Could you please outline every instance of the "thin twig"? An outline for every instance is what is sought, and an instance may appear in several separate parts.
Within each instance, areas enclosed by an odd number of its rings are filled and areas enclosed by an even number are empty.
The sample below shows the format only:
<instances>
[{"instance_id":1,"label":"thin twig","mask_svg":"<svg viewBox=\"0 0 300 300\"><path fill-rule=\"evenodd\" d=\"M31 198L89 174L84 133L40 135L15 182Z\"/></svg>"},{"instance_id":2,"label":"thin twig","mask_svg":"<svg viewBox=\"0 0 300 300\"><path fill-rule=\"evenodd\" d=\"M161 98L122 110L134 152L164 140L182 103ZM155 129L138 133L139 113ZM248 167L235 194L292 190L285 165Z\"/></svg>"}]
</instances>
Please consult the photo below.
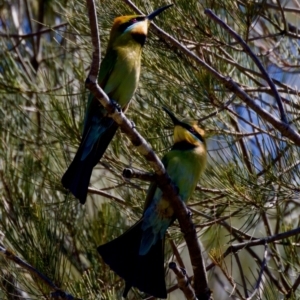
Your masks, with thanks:
<instances>
[{"instance_id":1,"label":"thin twig","mask_svg":"<svg viewBox=\"0 0 300 300\"><path fill-rule=\"evenodd\" d=\"M239 230L234 227L230 226L227 222L224 221L220 223L227 231L235 237L235 239L241 242L242 241L244 236L245 236L245 233ZM266 274L275 286L282 294L286 294L286 291L279 280L274 276L272 271L270 271L268 267L266 267L265 272ZM262 261L261 260L255 251L254 252L252 248L247 248L245 249L257 264L262 265ZM214 267L214 266L215 265L211 264L207 267L207 271ZM248 235L246 238L252 237ZM253 239L253 237L249 239Z\"/></svg>"},{"instance_id":2,"label":"thin twig","mask_svg":"<svg viewBox=\"0 0 300 300\"><path fill-rule=\"evenodd\" d=\"M240 156L243 160L245 164L245 166L250 174L253 175L254 173L253 168L251 163L250 154L247 148L245 140L243 138L239 138L237 142L239 144L238 151L240 150L241 151ZM234 118L230 117L230 119L229 121L233 127L236 132L240 132L240 129L238 121Z\"/></svg>"},{"instance_id":3,"label":"thin twig","mask_svg":"<svg viewBox=\"0 0 300 300\"><path fill-rule=\"evenodd\" d=\"M172 249L172 251L180 267L180 268L185 269L186 269L184 264L177 247L174 241L171 237L168 231L167 230L167 234L166 234L168 238L169 243Z\"/></svg>"},{"instance_id":4,"label":"thin twig","mask_svg":"<svg viewBox=\"0 0 300 300\"><path fill-rule=\"evenodd\" d=\"M281 8L274 4L266 2L261 2L263 3L256 3L256 6L259 7L264 7L276 10L281 10ZM292 12L298 14L300 13L300 9L292 7L282 7L282 9L286 12ZM244 6L246 5L244 4L248 2L243 3L242 1L237 1L239 5Z\"/></svg>"},{"instance_id":5,"label":"thin twig","mask_svg":"<svg viewBox=\"0 0 300 300\"><path fill-rule=\"evenodd\" d=\"M281 98L278 92L274 83L270 77L268 73L263 66L260 61L243 39L231 28L225 23L209 9L205 9L205 14L211 19L217 23L224 29L242 46L244 50L252 59L259 69L262 74L264 78L268 83L270 87L277 102L278 107L280 112L282 122L283 122L287 124L288 122Z\"/></svg>"},{"instance_id":6,"label":"thin twig","mask_svg":"<svg viewBox=\"0 0 300 300\"><path fill-rule=\"evenodd\" d=\"M240 272L240 277L242 281L244 291L245 295L245 297L248 297L248 293L247 286L244 273L243 270L238 254L235 251L234 255L238 266L238 268Z\"/></svg>"},{"instance_id":7,"label":"thin twig","mask_svg":"<svg viewBox=\"0 0 300 300\"><path fill-rule=\"evenodd\" d=\"M256 125L252 122L251 122L245 118L238 114L233 110L231 108L227 107L226 110L237 117L240 120L251 126L252 128L257 130L258 132L263 133L267 135L268 135L274 139L276 139L282 141L286 141L286 139L285 138L281 138L275 135L276 134L271 134L270 129L269 132L266 128L266 130L262 129L262 126Z\"/></svg>"},{"instance_id":8,"label":"thin twig","mask_svg":"<svg viewBox=\"0 0 300 300\"><path fill-rule=\"evenodd\" d=\"M213 220L209 222L207 222L200 224L195 225L197 229L198 228L203 228L211 226L219 223L220 224L224 221L228 219L233 217L235 215L241 212L242 209L240 209L226 216L225 216L215 219L212 218ZM199 215L201 214L202 216L205 215L204 213L200 212L197 210L191 208L191 210Z\"/></svg>"},{"instance_id":9,"label":"thin twig","mask_svg":"<svg viewBox=\"0 0 300 300\"><path fill-rule=\"evenodd\" d=\"M281 36L278 42L276 42L274 46L266 51L262 53L258 53L256 54L258 58L259 57L267 56L269 55L280 46L282 41L284 38L284 36ZM277 89L278 91L279 93L279 89Z\"/></svg>"},{"instance_id":10,"label":"thin twig","mask_svg":"<svg viewBox=\"0 0 300 300\"><path fill-rule=\"evenodd\" d=\"M256 239L252 241L240 243L229 246L222 256L223 258L227 257L230 253L236 252L242 249L246 249L255 246L268 244L273 242L287 238L300 234L300 227L298 227L294 229L289 231L266 237L262 238ZM214 266L214 263L213 263L208 266L207 267L207 271L208 270Z\"/></svg>"},{"instance_id":11,"label":"thin twig","mask_svg":"<svg viewBox=\"0 0 300 300\"><path fill-rule=\"evenodd\" d=\"M207 193L220 194L225 194L229 192L225 189L216 189L208 188L197 185L196 188L197 191L199 191Z\"/></svg>"},{"instance_id":12,"label":"thin twig","mask_svg":"<svg viewBox=\"0 0 300 300\"><path fill-rule=\"evenodd\" d=\"M205 121L205 120L210 119L214 116L218 115L221 111L225 110L236 98L236 94L232 95L230 99L224 103L217 107L216 111L215 111L206 116L205 116L198 120L199 125L200 124ZM214 97L213 98L214 100Z\"/></svg>"},{"instance_id":13,"label":"thin twig","mask_svg":"<svg viewBox=\"0 0 300 300\"><path fill-rule=\"evenodd\" d=\"M286 294L286 299L289 299L294 293L298 288L300 284L300 274L295 281L291 289L289 290L287 296Z\"/></svg>"},{"instance_id":14,"label":"thin twig","mask_svg":"<svg viewBox=\"0 0 300 300\"><path fill-rule=\"evenodd\" d=\"M275 242L273 246L275 251L270 251L270 255L272 258L278 270L280 270L282 265L284 265L280 255L277 254L280 253L280 252L276 243ZM269 219L265 211L264 210L261 214L264 226L265 226L266 233L268 236L272 236L274 235L273 232ZM279 275L282 283L286 290L288 290L290 287L289 283L288 283L284 274L282 273L284 272L279 272Z\"/></svg>"},{"instance_id":15,"label":"thin twig","mask_svg":"<svg viewBox=\"0 0 300 300\"><path fill-rule=\"evenodd\" d=\"M21 259L13 253L10 251L1 246L0 247L0 253L8 259L14 262L18 265L27 270L36 276L54 291L51 295L52 297L56 297L59 295L61 299L76 300L82 300L80 299L75 297L63 291L59 288L46 276L29 264Z\"/></svg>"},{"instance_id":16,"label":"thin twig","mask_svg":"<svg viewBox=\"0 0 300 300\"><path fill-rule=\"evenodd\" d=\"M268 246L269 245L265 244L264 258L262 263L261 266L260 272L258 277L254 291L252 293L246 300L250 300L256 295L258 291L262 280L262 276L269 260L270 259L269 255Z\"/></svg>"},{"instance_id":17,"label":"thin twig","mask_svg":"<svg viewBox=\"0 0 300 300\"><path fill-rule=\"evenodd\" d=\"M47 28L43 29L37 32L34 32L26 34L11 34L7 32L8 33L0 33L0 37L13 38L17 38L22 39L29 38L46 33L53 31L58 28L68 26L68 23L63 23Z\"/></svg>"},{"instance_id":18,"label":"thin twig","mask_svg":"<svg viewBox=\"0 0 300 300\"><path fill-rule=\"evenodd\" d=\"M92 194L100 195L107 198L115 201L120 204L124 206L128 206L128 203L124 202L126 201L118 197L112 195L108 193L101 190L95 188L89 187L88 190L89 193Z\"/></svg>"}]
</instances>

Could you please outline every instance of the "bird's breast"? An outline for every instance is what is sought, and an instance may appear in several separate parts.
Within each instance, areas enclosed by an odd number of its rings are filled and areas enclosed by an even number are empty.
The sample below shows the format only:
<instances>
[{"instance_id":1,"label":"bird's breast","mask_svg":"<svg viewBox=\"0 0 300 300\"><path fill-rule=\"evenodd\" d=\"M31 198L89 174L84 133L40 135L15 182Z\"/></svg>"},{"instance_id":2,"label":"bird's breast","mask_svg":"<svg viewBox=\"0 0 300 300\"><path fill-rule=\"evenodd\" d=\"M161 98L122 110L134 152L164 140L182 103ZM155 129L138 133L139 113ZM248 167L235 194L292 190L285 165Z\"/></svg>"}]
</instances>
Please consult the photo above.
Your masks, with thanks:
<instances>
[{"instance_id":1,"label":"bird's breast","mask_svg":"<svg viewBox=\"0 0 300 300\"><path fill-rule=\"evenodd\" d=\"M132 47L119 47L116 52L118 53L115 65L104 89L107 94L114 100L120 104L122 108L128 104L132 97L138 85L139 78L140 74L141 52L141 47L134 46Z\"/></svg>"},{"instance_id":2,"label":"bird's breast","mask_svg":"<svg viewBox=\"0 0 300 300\"><path fill-rule=\"evenodd\" d=\"M189 199L195 189L198 181L205 168L206 160L206 156L201 150L197 148L198 149L183 151L173 150L167 153L165 157L167 164L167 171L172 181L178 188L181 199L185 202ZM162 196L162 192L158 189L154 197L155 209L157 216L162 219L167 218L172 218L174 212L170 202Z\"/></svg>"}]
</instances>

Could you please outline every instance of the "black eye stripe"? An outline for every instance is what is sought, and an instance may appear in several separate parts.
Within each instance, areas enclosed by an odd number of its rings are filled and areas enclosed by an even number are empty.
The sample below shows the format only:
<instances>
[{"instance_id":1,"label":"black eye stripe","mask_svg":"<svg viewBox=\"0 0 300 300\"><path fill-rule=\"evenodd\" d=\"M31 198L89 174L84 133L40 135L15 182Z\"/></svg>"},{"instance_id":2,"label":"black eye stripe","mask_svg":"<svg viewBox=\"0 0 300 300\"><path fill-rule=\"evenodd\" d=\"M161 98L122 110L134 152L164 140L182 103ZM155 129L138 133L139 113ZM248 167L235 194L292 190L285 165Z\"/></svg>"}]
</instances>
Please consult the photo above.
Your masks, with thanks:
<instances>
[{"instance_id":1,"label":"black eye stripe","mask_svg":"<svg viewBox=\"0 0 300 300\"><path fill-rule=\"evenodd\" d=\"M133 24L144 20L146 18L142 16L138 17L136 17L131 19L125 23L121 24L119 27L120 32L124 32L127 28Z\"/></svg>"},{"instance_id":2,"label":"black eye stripe","mask_svg":"<svg viewBox=\"0 0 300 300\"><path fill-rule=\"evenodd\" d=\"M136 22L142 21L146 19L145 18L144 16L139 16L141 17L137 17L135 18Z\"/></svg>"},{"instance_id":3,"label":"black eye stripe","mask_svg":"<svg viewBox=\"0 0 300 300\"><path fill-rule=\"evenodd\" d=\"M144 17L137 17L132 19L127 23L130 23L131 26L132 24L137 22L142 21L146 18Z\"/></svg>"},{"instance_id":4,"label":"black eye stripe","mask_svg":"<svg viewBox=\"0 0 300 300\"><path fill-rule=\"evenodd\" d=\"M188 130L190 132L201 141L204 142L204 140L202 136L191 126L187 124L183 124L185 123L181 124L181 126Z\"/></svg>"}]
</instances>

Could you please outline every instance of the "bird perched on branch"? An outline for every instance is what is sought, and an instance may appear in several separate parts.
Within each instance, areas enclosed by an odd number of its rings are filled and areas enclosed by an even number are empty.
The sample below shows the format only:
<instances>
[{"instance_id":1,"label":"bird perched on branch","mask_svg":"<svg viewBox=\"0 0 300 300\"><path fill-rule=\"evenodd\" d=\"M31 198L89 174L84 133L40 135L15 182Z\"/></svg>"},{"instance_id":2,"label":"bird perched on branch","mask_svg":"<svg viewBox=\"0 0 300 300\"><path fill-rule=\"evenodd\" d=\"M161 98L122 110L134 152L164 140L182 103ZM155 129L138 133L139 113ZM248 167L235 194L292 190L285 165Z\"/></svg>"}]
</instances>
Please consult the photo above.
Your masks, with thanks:
<instances>
[{"instance_id":1,"label":"bird perched on branch","mask_svg":"<svg viewBox=\"0 0 300 300\"><path fill-rule=\"evenodd\" d=\"M146 40L149 25L152 20L171 5L167 5L156 10L147 16L135 15L117 17L114 21L110 34L110 38L105 56L101 64L98 80L99 84L112 101L125 112L134 93L137 87L139 80L142 48ZM107 112L97 99L90 93L85 116L83 134L79 148L71 164L63 176L61 181L64 187L72 192L75 197L79 199L80 203L85 204L88 187L93 167L98 163L113 137L118 127L114 120L107 115Z\"/></svg>"},{"instance_id":2,"label":"bird perched on branch","mask_svg":"<svg viewBox=\"0 0 300 300\"><path fill-rule=\"evenodd\" d=\"M167 229L175 219L174 211L171 204L161 190L157 187L157 183L152 183L149 188L142 218L121 236L97 248L105 263L109 265L112 270L125 280L125 288L123 297L126 297L129 290L132 286L152 296L165 299L167 295L164 277L164 237ZM198 181L206 166L206 153L205 132L193 122L187 120L179 121L169 110L163 108L172 120L174 125L174 144L170 151L164 155L162 161L172 181L178 188L179 195L184 202L188 200L194 191Z\"/></svg>"}]
</instances>

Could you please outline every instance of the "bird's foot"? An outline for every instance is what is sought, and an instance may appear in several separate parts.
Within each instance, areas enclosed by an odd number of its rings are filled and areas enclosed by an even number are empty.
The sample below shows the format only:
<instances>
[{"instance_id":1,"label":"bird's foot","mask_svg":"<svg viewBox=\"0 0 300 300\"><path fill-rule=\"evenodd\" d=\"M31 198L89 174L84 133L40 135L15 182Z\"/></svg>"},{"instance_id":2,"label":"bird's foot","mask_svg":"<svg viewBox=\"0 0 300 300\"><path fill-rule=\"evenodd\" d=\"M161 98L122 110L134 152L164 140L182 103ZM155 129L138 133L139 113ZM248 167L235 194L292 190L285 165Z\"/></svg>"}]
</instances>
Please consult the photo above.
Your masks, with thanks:
<instances>
[{"instance_id":1,"label":"bird's foot","mask_svg":"<svg viewBox=\"0 0 300 300\"><path fill-rule=\"evenodd\" d=\"M191 218L192 217L192 213L191 209L187 206L186 208L187 212L187 215Z\"/></svg>"},{"instance_id":2,"label":"bird's foot","mask_svg":"<svg viewBox=\"0 0 300 300\"><path fill-rule=\"evenodd\" d=\"M173 184L173 185L176 195L179 195L179 187L175 184Z\"/></svg>"},{"instance_id":3,"label":"bird's foot","mask_svg":"<svg viewBox=\"0 0 300 300\"><path fill-rule=\"evenodd\" d=\"M119 103L112 99L110 99L112 104L118 112L121 112L122 108Z\"/></svg>"},{"instance_id":4,"label":"bird's foot","mask_svg":"<svg viewBox=\"0 0 300 300\"><path fill-rule=\"evenodd\" d=\"M130 120L132 128L133 129L137 128L136 127L135 123L134 122Z\"/></svg>"}]
</instances>

